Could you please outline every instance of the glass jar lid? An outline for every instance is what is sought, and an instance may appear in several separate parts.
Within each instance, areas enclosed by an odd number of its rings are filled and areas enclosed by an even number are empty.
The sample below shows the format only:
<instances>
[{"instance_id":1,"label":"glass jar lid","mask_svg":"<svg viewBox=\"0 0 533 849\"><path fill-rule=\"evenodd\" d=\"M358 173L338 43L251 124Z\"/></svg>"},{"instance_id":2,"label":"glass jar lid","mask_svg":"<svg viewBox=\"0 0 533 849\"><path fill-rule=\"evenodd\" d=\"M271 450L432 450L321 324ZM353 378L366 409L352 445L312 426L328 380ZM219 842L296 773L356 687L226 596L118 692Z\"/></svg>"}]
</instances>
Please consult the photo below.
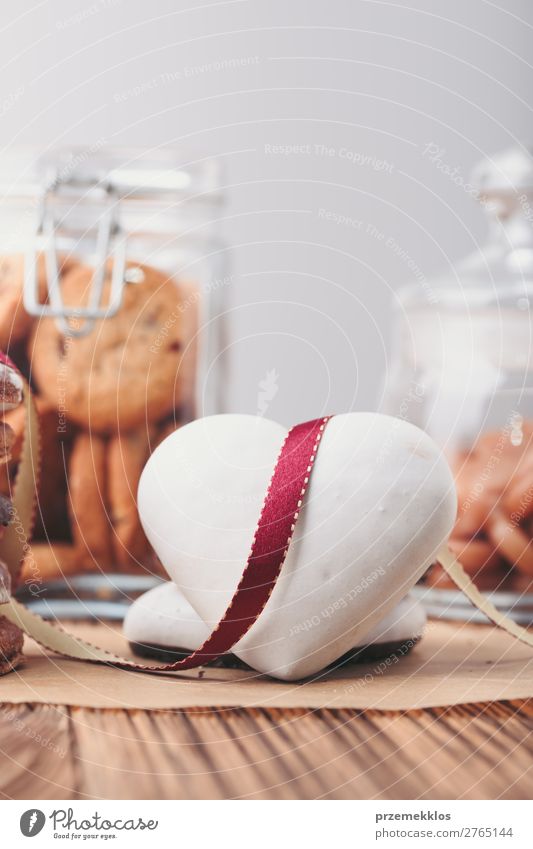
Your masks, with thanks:
<instances>
[{"instance_id":1,"label":"glass jar lid","mask_svg":"<svg viewBox=\"0 0 533 849\"><path fill-rule=\"evenodd\" d=\"M30 148L18 150L0 157L0 224L8 251L25 251L24 307L32 315L54 317L63 331L72 335L83 335L91 330L95 320L114 315L120 307L124 288L128 239L135 237L186 238L190 241L210 239L212 221L217 217L208 213L222 201L219 161L210 157L188 158L173 149L146 150L108 147L96 142L92 147L60 149L41 154ZM59 275L59 255L69 244L94 244L94 274L89 307L72 310L63 304ZM113 281L109 302L101 303L106 261L113 258ZM44 300L38 284L37 264L40 254L45 256L47 284ZM76 319L74 330L70 319Z\"/></svg>"},{"instance_id":2,"label":"glass jar lid","mask_svg":"<svg viewBox=\"0 0 533 849\"><path fill-rule=\"evenodd\" d=\"M399 294L399 301L403 308L426 308L433 303L435 314L446 310L476 310L494 307L529 312L533 311L533 152L527 148L519 147L482 160L474 169L471 178L477 197L488 216L488 239L484 246L449 269L447 273L435 279L422 292L417 284L404 287Z\"/></svg>"},{"instance_id":3,"label":"glass jar lid","mask_svg":"<svg viewBox=\"0 0 533 849\"><path fill-rule=\"evenodd\" d=\"M171 195L191 198L196 197L211 201L220 198L221 169L219 161L212 157L192 157L170 148L155 149L109 147L96 143L90 147L72 147L55 149L43 154L34 148L20 148L0 155L0 193L4 199L31 196L43 191L63 189L71 192L93 189L106 193L112 190L119 198L135 200L142 198L152 200Z\"/></svg>"}]
</instances>

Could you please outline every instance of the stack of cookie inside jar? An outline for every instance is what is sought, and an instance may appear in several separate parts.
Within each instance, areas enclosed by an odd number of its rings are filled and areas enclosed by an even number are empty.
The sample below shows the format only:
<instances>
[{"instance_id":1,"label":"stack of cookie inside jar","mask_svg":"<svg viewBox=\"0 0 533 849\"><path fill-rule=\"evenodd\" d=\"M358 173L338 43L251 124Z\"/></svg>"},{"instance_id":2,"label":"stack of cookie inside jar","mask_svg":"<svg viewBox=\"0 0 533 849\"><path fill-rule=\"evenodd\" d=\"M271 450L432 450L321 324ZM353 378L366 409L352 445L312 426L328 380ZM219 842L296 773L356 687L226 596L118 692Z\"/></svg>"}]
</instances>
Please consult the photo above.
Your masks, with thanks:
<instances>
[{"instance_id":1,"label":"stack of cookie inside jar","mask_svg":"<svg viewBox=\"0 0 533 849\"><path fill-rule=\"evenodd\" d=\"M178 424L191 377L183 350L193 343L185 307L189 291L165 273L144 263L126 262L122 303L117 313L94 322L84 335L69 334L69 326L76 330L76 318L59 323L53 318L32 318L22 307L23 263L20 256L4 256L0 262L0 288L2 311L0 342L28 378L34 390L40 422L42 463L39 481L37 518L31 560L24 566L23 579L43 580L88 571L156 571L157 566L141 527L136 508L137 483L150 451ZM84 307L91 297L94 269L67 257L61 261L61 291L65 307ZM24 409L20 406L5 413L12 438L9 463L4 465L3 491L8 494L20 455L24 426ZM107 262L101 302L109 301L114 263ZM44 276L44 262L40 259L37 271Z\"/></svg>"},{"instance_id":2,"label":"stack of cookie inside jar","mask_svg":"<svg viewBox=\"0 0 533 849\"><path fill-rule=\"evenodd\" d=\"M26 583L91 571L155 572L159 568L143 534L136 510L137 483L146 458L167 433L201 413L218 412L222 381L218 364L221 305L226 289L217 283L225 279L224 248L218 233L219 208L223 201L218 160L173 149L116 148L96 143L89 147L47 150L27 148L5 151L0 158L0 345L31 384L39 414L41 438L41 468L31 562L25 564L24 579ZM5 414L14 435L10 461L0 470L0 492L9 494L19 460L24 428L24 410L17 408ZM90 580L83 585L104 586L106 581Z\"/></svg>"},{"instance_id":3,"label":"stack of cookie inside jar","mask_svg":"<svg viewBox=\"0 0 533 849\"><path fill-rule=\"evenodd\" d=\"M533 156L524 147L491 157L478 166L471 180L491 219L489 244L425 287L415 284L401 291L396 326L396 348L390 378L387 404L389 412L407 411L408 418L425 429L443 446L455 475L458 500L457 520L449 545L478 586L485 591L494 591L494 601L523 624L533 624L530 599L521 597L533 593L533 214ZM424 581L433 588L454 589L454 584L437 564L430 569ZM462 598L454 599L449 593L441 602L444 615L454 615L453 605L464 605ZM463 612L468 619L472 608Z\"/></svg>"}]
</instances>

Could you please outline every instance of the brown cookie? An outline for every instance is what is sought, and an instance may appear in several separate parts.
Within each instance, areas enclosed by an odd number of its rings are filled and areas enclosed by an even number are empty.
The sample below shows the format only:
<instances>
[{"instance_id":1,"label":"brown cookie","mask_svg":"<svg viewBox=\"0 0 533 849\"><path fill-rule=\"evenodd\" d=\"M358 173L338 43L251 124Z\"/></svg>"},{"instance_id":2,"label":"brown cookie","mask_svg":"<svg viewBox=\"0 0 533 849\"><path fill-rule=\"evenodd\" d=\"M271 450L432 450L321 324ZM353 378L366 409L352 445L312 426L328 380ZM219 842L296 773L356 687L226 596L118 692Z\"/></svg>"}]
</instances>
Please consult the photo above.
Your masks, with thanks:
<instances>
[{"instance_id":1,"label":"brown cookie","mask_svg":"<svg viewBox=\"0 0 533 849\"><path fill-rule=\"evenodd\" d=\"M4 495L0 494L0 526L7 527L11 522L13 518L13 506L10 498Z\"/></svg>"},{"instance_id":2,"label":"brown cookie","mask_svg":"<svg viewBox=\"0 0 533 849\"><path fill-rule=\"evenodd\" d=\"M151 445L151 452L170 435L176 431L180 426L180 422L173 416L172 416L158 423L155 430L153 443Z\"/></svg>"},{"instance_id":3,"label":"brown cookie","mask_svg":"<svg viewBox=\"0 0 533 849\"><path fill-rule=\"evenodd\" d=\"M501 565L501 559L498 552L491 543L485 540L473 538L469 539L463 539L453 535L449 540L449 546L454 555L459 559L466 572L470 575L477 574L481 569L490 571L496 569Z\"/></svg>"},{"instance_id":4,"label":"brown cookie","mask_svg":"<svg viewBox=\"0 0 533 849\"><path fill-rule=\"evenodd\" d=\"M9 428L13 434L10 447L10 463L15 464L19 461L23 441L25 421L25 408L21 405L15 409L7 412L4 416L5 423Z\"/></svg>"},{"instance_id":5,"label":"brown cookie","mask_svg":"<svg viewBox=\"0 0 533 849\"><path fill-rule=\"evenodd\" d=\"M8 602L10 597L12 584L11 579L11 575L7 566L4 561L0 560L0 604Z\"/></svg>"},{"instance_id":6,"label":"brown cookie","mask_svg":"<svg viewBox=\"0 0 533 849\"><path fill-rule=\"evenodd\" d=\"M15 343L29 334L32 322L32 318L26 311L23 306L24 256L20 255L8 255L0 257L0 348L7 351Z\"/></svg>"},{"instance_id":7,"label":"brown cookie","mask_svg":"<svg viewBox=\"0 0 533 849\"><path fill-rule=\"evenodd\" d=\"M73 428L66 425L58 416L57 412L46 399L36 397L35 402L39 418L40 444L40 470L37 493L38 499L33 536L33 540L65 540L70 539L70 526L67 505L67 472L73 436Z\"/></svg>"},{"instance_id":8,"label":"brown cookie","mask_svg":"<svg viewBox=\"0 0 533 849\"><path fill-rule=\"evenodd\" d=\"M29 586L63 576L68 576L83 571L84 564L77 550L72 545L61 543L37 543L32 545L23 562L20 583Z\"/></svg>"},{"instance_id":9,"label":"brown cookie","mask_svg":"<svg viewBox=\"0 0 533 849\"><path fill-rule=\"evenodd\" d=\"M126 284L123 303L117 315L98 321L87 336L65 338L52 320L43 320L36 326L29 349L35 379L42 394L64 411L67 418L94 431L106 433L131 430L143 426L145 421L158 421L171 412L180 401L180 390L178 382L182 348L180 298L176 285L163 273L155 269L129 263L126 275ZM62 288L65 302L72 306L86 305L93 271L86 267L79 267L65 276ZM109 297L112 269L108 266L104 291L104 302Z\"/></svg>"},{"instance_id":10,"label":"brown cookie","mask_svg":"<svg viewBox=\"0 0 533 849\"><path fill-rule=\"evenodd\" d=\"M493 589L497 587L501 588L502 583L505 577L505 571L501 569L496 569L484 570L482 569L471 575L472 579L478 588L483 591ZM438 564L433 564L424 576L423 583L428 586L440 589L453 589L459 591L455 582L451 579L446 571Z\"/></svg>"},{"instance_id":11,"label":"brown cookie","mask_svg":"<svg viewBox=\"0 0 533 849\"><path fill-rule=\"evenodd\" d=\"M78 553L80 566L87 569L109 569L113 564L113 558L111 540L111 525L107 510L106 492L107 488L106 451L106 442L100 437L81 432L74 441L68 471L71 530L75 546Z\"/></svg>"},{"instance_id":12,"label":"brown cookie","mask_svg":"<svg viewBox=\"0 0 533 849\"><path fill-rule=\"evenodd\" d=\"M115 564L119 569L128 571L143 569L146 565L150 548L140 522L136 502L139 479L149 455L149 439L147 434L140 431L113 436L108 443L107 472L109 506L113 532L112 538Z\"/></svg>"},{"instance_id":13,"label":"brown cookie","mask_svg":"<svg viewBox=\"0 0 533 849\"><path fill-rule=\"evenodd\" d=\"M499 510L493 510L487 533L496 551L498 551L506 558L508 562L521 572L533 577L533 542L530 534L519 526L511 521Z\"/></svg>"},{"instance_id":14,"label":"brown cookie","mask_svg":"<svg viewBox=\"0 0 533 849\"><path fill-rule=\"evenodd\" d=\"M0 421L0 464L6 464L12 459L12 451L15 440L15 433L10 425L4 421Z\"/></svg>"},{"instance_id":15,"label":"brown cookie","mask_svg":"<svg viewBox=\"0 0 533 849\"><path fill-rule=\"evenodd\" d=\"M190 280L182 279L174 281L179 293L180 301L182 344L182 356L179 367L181 394L181 409L186 421L196 417L196 378L198 366L200 314L200 293L197 282Z\"/></svg>"},{"instance_id":16,"label":"brown cookie","mask_svg":"<svg viewBox=\"0 0 533 849\"><path fill-rule=\"evenodd\" d=\"M23 289L25 269L25 259L24 254L0 255L0 349L5 351L11 348L15 343L28 337L34 318L25 311L23 304ZM44 256L40 256L37 263L38 286L40 299L44 302L47 286ZM62 259L60 271L64 273L75 264L72 260Z\"/></svg>"},{"instance_id":17,"label":"brown cookie","mask_svg":"<svg viewBox=\"0 0 533 849\"><path fill-rule=\"evenodd\" d=\"M23 631L5 617L0 615L0 675L6 674L16 668L22 659L22 651L24 638Z\"/></svg>"}]
</instances>

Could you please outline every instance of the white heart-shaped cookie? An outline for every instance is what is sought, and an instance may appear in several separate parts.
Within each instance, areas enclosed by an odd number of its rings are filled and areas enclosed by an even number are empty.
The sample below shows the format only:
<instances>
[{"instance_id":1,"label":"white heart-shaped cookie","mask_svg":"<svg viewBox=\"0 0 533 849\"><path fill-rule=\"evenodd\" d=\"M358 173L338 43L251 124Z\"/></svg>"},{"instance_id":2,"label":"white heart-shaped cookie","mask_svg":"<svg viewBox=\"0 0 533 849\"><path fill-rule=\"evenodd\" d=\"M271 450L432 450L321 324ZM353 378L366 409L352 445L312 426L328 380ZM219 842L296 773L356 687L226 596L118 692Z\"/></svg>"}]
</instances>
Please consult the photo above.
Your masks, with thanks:
<instances>
[{"instance_id":1,"label":"white heart-shaped cookie","mask_svg":"<svg viewBox=\"0 0 533 849\"><path fill-rule=\"evenodd\" d=\"M316 674L354 646L365 644L365 636L403 598L433 560L450 533L456 514L455 486L448 465L431 439L416 427L402 420L371 413L353 413L336 416L326 426L293 538L280 576L262 615L232 651L256 670L288 681ZM137 499L144 530L167 572L208 627L213 628L224 613L234 593L248 557L264 498L287 429L264 418L240 415L219 415L198 420L174 432L154 451L142 474Z\"/></svg>"}]
</instances>

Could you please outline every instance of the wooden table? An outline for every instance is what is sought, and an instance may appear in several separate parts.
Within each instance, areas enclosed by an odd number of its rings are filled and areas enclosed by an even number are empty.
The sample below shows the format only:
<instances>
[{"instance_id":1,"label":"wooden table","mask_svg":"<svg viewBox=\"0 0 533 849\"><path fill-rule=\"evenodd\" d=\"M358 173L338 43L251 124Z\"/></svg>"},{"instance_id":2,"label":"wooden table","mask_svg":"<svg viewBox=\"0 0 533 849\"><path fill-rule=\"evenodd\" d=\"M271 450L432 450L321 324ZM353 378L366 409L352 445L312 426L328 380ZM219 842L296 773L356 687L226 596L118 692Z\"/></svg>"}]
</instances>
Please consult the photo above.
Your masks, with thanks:
<instances>
[{"instance_id":1,"label":"wooden table","mask_svg":"<svg viewBox=\"0 0 533 849\"><path fill-rule=\"evenodd\" d=\"M107 710L41 705L4 705L0 710L0 792L3 798L28 799L103 799L124 798L201 799L205 798L296 799L322 798L337 799L531 799L533 788L532 734L533 730L533 702L520 701L403 712L337 710L191 709L170 712Z\"/></svg>"}]
</instances>

